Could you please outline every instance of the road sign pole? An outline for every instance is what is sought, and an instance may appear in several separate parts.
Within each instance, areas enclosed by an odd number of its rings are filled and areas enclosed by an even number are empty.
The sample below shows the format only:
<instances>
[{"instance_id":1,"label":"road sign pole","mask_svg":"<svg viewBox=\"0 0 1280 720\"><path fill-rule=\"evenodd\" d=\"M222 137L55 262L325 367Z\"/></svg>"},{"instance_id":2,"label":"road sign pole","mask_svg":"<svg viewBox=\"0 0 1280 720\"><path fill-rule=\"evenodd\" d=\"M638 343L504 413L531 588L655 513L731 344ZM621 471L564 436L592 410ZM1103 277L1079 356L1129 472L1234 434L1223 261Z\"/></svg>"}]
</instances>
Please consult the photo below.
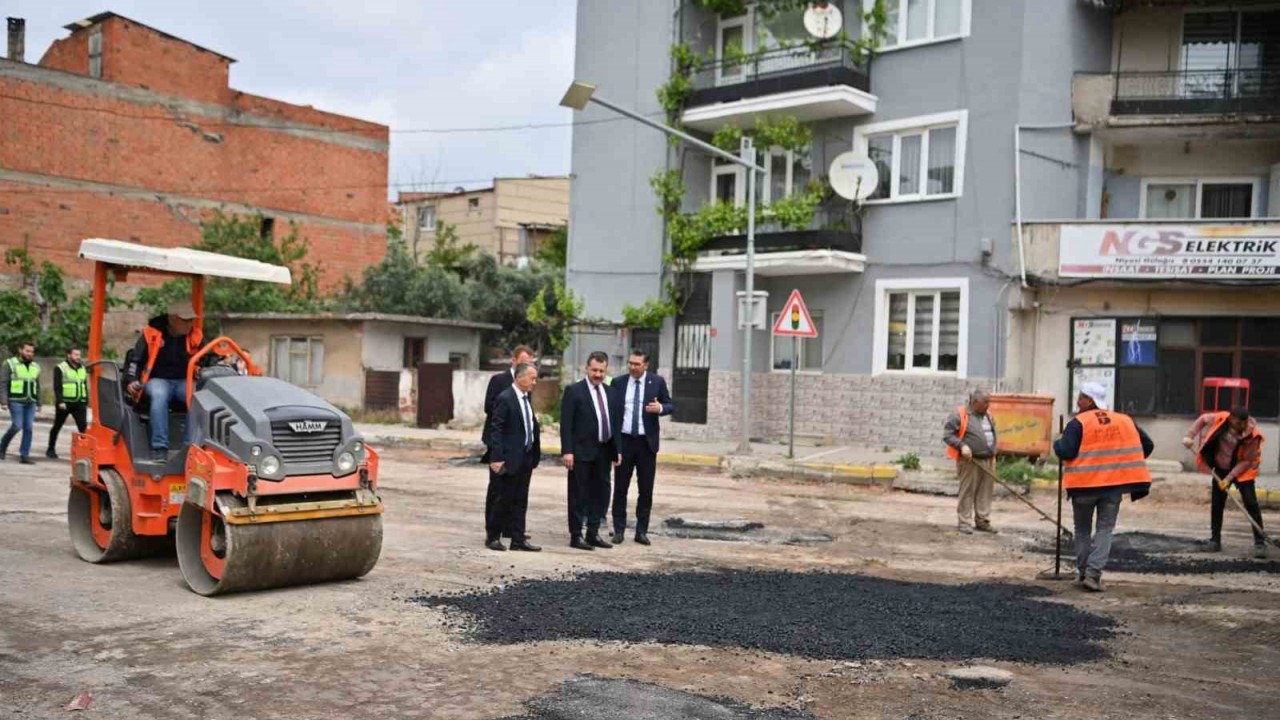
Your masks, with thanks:
<instances>
[{"instance_id":1,"label":"road sign pole","mask_svg":"<svg viewBox=\"0 0 1280 720\"><path fill-rule=\"evenodd\" d=\"M799 343L799 337L793 337L793 346L791 359L790 380L789 419L789 432L788 459L794 459L795 410L796 406L796 378L798 361Z\"/></svg>"}]
</instances>

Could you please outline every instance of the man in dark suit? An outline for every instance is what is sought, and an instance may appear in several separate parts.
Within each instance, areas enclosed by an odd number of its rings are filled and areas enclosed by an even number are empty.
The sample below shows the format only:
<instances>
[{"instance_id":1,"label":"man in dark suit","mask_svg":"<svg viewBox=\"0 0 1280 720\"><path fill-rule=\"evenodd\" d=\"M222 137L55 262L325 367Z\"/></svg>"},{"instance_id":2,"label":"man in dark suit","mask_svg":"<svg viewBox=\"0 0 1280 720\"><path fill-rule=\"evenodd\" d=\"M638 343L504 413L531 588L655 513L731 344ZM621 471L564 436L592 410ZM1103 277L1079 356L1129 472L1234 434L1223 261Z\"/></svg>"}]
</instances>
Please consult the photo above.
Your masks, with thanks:
<instances>
[{"instance_id":1,"label":"man in dark suit","mask_svg":"<svg viewBox=\"0 0 1280 720\"><path fill-rule=\"evenodd\" d=\"M505 550L500 537L505 534L511 538L510 550L537 552L542 548L527 541L525 531L526 514L531 476L541 459L540 428L532 407L531 393L537 381L537 368L529 362L516 365L513 385L500 394L494 406L486 445L488 449L490 472L499 479L500 490L493 504L491 516L486 520L487 533L486 548L499 551Z\"/></svg>"},{"instance_id":2,"label":"man in dark suit","mask_svg":"<svg viewBox=\"0 0 1280 720\"><path fill-rule=\"evenodd\" d=\"M560 427L562 459L568 471L568 517L571 548L588 550L613 547L599 535L599 528L604 519L609 499L610 471L620 461L615 432L617 421L605 380L608 367L608 356L598 351L590 354L586 367L586 378L567 387L562 397ZM583 525L587 535L583 538Z\"/></svg>"},{"instance_id":3,"label":"man in dark suit","mask_svg":"<svg viewBox=\"0 0 1280 720\"><path fill-rule=\"evenodd\" d=\"M481 440L487 447L481 459L484 464L490 463L489 451L487 446L491 420L498 399L501 393L512 386L516 368L520 363L533 363L533 351L525 345L520 345L512 350L511 369L496 373L491 377L487 387L484 405L485 418ZM492 535L493 528L488 526L489 519L493 516L493 505L502 487L500 476L490 471L485 505L486 535Z\"/></svg>"},{"instance_id":4,"label":"man in dark suit","mask_svg":"<svg viewBox=\"0 0 1280 720\"><path fill-rule=\"evenodd\" d=\"M673 413L674 406L663 377L648 372L648 356L645 350L636 349L631 352L628 362L629 373L615 378L610 386L615 396L615 402L621 411L621 420L618 426L621 464L616 468L612 510L614 532L612 539L613 544L623 543L627 520L627 500L633 469L636 473L638 493L634 542L650 545L647 535L656 470L656 460L659 447L659 417Z\"/></svg>"}]
</instances>

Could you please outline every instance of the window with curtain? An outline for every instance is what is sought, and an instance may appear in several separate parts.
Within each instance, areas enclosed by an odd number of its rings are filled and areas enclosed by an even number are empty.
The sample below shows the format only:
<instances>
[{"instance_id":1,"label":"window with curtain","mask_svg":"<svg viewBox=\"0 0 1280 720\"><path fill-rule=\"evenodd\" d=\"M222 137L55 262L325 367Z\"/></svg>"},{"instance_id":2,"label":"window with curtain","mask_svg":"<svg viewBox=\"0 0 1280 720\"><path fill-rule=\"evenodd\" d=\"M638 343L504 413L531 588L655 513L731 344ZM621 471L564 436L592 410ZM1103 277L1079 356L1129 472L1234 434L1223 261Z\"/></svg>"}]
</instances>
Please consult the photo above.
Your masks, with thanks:
<instances>
[{"instance_id":1,"label":"window with curtain","mask_svg":"<svg viewBox=\"0 0 1280 720\"><path fill-rule=\"evenodd\" d=\"M1247 182L1192 179L1193 180L1145 183L1143 217L1149 219L1216 219L1249 218L1254 216L1255 182Z\"/></svg>"},{"instance_id":2,"label":"window with curtain","mask_svg":"<svg viewBox=\"0 0 1280 720\"><path fill-rule=\"evenodd\" d=\"M1276 92L1276 73L1280 73L1280 10L1269 9L1250 12L1221 10L1186 13L1183 18L1183 31L1180 53L1182 95L1186 97L1220 97L1226 95L1253 97Z\"/></svg>"},{"instance_id":3,"label":"window with curtain","mask_svg":"<svg viewBox=\"0 0 1280 720\"><path fill-rule=\"evenodd\" d=\"M885 0L886 21L885 28L885 37L881 44L882 49L957 37L965 32L964 19L972 0ZM864 8L868 10L874 5L874 0L864 0Z\"/></svg>"},{"instance_id":4,"label":"window with curtain","mask_svg":"<svg viewBox=\"0 0 1280 720\"><path fill-rule=\"evenodd\" d=\"M870 200L897 200L950 195L956 192L956 174L959 163L958 124L869 135L866 139L868 154L877 167L880 176L876 192L870 196Z\"/></svg>"},{"instance_id":5,"label":"window with curtain","mask_svg":"<svg viewBox=\"0 0 1280 720\"><path fill-rule=\"evenodd\" d=\"M918 291L893 291L887 294L889 309L886 370L949 372L957 371L960 352L960 311L961 299L959 291L935 290Z\"/></svg>"}]
</instances>

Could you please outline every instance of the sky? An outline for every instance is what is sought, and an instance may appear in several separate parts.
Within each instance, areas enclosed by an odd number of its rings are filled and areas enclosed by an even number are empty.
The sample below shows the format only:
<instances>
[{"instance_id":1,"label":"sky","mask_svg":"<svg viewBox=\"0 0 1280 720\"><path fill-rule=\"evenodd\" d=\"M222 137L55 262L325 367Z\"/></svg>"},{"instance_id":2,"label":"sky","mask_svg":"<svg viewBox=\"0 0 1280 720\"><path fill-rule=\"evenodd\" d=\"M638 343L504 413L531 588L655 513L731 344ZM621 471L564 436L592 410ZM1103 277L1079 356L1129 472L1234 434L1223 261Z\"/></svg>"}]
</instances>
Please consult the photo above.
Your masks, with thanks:
<instances>
[{"instance_id":1,"label":"sky","mask_svg":"<svg viewBox=\"0 0 1280 720\"><path fill-rule=\"evenodd\" d=\"M2 14L27 19L26 61L36 63L53 40L66 36L65 24L109 10L238 60L231 68L232 88L385 124L391 127L390 173L391 194L401 190L484 186L495 177L568 174L571 112L557 105L572 78L576 0L55 0L4 0ZM486 128L563 123L558 127L496 132L421 132L462 128Z\"/></svg>"}]
</instances>

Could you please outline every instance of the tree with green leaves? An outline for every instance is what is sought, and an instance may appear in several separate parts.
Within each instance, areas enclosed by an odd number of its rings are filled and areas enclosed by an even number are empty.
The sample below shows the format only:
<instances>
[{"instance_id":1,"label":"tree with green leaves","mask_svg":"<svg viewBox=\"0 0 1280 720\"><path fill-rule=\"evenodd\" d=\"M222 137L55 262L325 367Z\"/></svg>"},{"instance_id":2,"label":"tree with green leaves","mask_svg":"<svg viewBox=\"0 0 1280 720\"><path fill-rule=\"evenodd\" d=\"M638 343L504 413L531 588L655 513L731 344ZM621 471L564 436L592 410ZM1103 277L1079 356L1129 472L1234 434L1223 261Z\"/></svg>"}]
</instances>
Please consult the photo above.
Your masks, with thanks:
<instances>
[{"instance_id":1,"label":"tree with green leaves","mask_svg":"<svg viewBox=\"0 0 1280 720\"><path fill-rule=\"evenodd\" d=\"M8 353L20 342L35 341L39 355L60 356L73 347L86 348L92 309L92 298L89 292L71 298L68 293L63 272L58 266L48 261L38 263L26 250L14 248L6 251L4 260L7 266L16 266L21 279L20 289L0 291L0 347Z\"/></svg>"}]
</instances>

